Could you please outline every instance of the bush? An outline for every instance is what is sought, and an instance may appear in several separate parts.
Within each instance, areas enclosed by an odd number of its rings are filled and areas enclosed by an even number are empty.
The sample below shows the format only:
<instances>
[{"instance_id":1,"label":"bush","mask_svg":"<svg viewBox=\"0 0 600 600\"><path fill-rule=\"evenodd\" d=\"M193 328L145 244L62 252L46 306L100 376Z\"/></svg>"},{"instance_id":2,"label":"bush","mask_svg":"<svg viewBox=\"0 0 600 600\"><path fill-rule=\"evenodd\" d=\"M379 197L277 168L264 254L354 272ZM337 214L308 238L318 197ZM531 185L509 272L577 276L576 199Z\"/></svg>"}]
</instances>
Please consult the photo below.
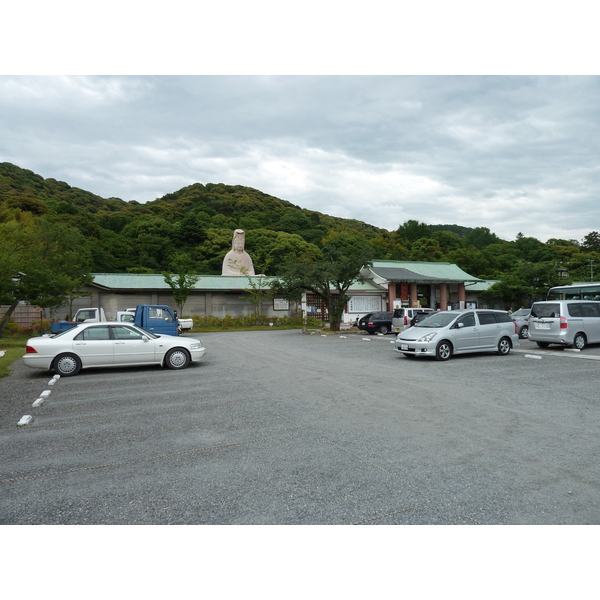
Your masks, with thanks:
<instances>
[{"instance_id":1,"label":"bush","mask_svg":"<svg viewBox=\"0 0 600 600\"><path fill-rule=\"evenodd\" d=\"M263 315L250 314L234 317L228 314L222 318L211 315L205 316L195 315L192 317L194 321L194 327L203 328L214 327L226 329L232 329L244 327L259 326L268 326L273 324L273 326L296 327L302 327L303 323L301 318L295 318L287 316L278 317L274 316L270 317ZM321 327L323 324L321 320L313 317L308 317L307 324L312 327Z\"/></svg>"},{"instance_id":2,"label":"bush","mask_svg":"<svg viewBox=\"0 0 600 600\"><path fill-rule=\"evenodd\" d=\"M4 329L3 335L9 337L32 337L45 334L50 332L50 320L43 320L32 323L30 326L23 326L11 321L7 323Z\"/></svg>"}]
</instances>

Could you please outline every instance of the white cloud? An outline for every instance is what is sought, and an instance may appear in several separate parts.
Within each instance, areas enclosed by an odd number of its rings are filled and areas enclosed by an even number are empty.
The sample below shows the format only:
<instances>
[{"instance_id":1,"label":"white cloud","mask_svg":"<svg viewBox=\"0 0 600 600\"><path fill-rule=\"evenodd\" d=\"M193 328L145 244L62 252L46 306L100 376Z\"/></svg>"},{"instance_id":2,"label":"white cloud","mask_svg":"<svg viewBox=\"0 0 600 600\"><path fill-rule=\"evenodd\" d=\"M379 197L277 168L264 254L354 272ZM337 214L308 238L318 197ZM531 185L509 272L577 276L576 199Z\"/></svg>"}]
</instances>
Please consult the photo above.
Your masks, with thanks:
<instances>
[{"instance_id":1,"label":"white cloud","mask_svg":"<svg viewBox=\"0 0 600 600\"><path fill-rule=\"evenodd\" d=\"M598 208L600 151L600 77L436 77L361 76L93 77L0 77L0 159L104 196L146 202L196 182L246 185L310 209L337 216L357 219L393 230L406 220L486 227L508 240L520 232L544 240L550 237L582 239L589 231L600 229Z\"/></svg>"}]
</instances>

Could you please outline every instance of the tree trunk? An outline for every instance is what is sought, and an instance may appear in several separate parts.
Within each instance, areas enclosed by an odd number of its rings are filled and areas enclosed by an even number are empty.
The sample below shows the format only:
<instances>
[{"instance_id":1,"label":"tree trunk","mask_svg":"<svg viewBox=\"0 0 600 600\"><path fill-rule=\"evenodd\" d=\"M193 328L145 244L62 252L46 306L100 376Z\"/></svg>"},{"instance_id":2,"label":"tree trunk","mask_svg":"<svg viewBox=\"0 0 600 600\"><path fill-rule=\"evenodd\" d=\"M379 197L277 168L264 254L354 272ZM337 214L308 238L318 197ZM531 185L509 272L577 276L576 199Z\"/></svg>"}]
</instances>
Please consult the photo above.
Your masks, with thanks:
<instances>
[{"instance_id":1,"label":"tree trunk","mask_svg":"<svg viewBox=\"0 0 600 600\"><path fill-rule=\"evenodd\" d=\"M342 301L338 295L329 297L328 306L330 329L331 331L338 332L340 331L340 325L342 317L346 303L346 300Z\"/></svg>"},{"instance_id":2,"label":"tree trunk","mask_svg":"<svg viewBox=\"0 0 600 600\"><path fill-rule=\"evenodd\" d=\"M17 306L18 306L19 300L13 300L13 302L9 308L0 321L0 337L2 336L4 329L6 325L9 321Z\"/></svg>"}]
</instances>

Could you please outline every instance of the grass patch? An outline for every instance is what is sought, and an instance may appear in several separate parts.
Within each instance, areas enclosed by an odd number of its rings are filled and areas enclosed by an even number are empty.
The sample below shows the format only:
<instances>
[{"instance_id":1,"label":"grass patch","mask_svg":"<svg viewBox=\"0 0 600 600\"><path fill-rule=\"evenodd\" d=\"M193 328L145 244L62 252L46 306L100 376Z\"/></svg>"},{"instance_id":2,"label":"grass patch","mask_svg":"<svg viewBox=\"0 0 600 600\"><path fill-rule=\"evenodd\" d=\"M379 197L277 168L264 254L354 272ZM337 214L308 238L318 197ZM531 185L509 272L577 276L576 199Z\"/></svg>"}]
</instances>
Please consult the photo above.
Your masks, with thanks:
<instances>
[{"instance_id":1,"label":"grass patch","mask_svg":"<svg viewBox=\"0 0 600 600\"><path fill-rule=\"evenodd\" d=\"M4 356L0 357L0 378L10 375L11 371L10 367L25 354L25 348L28 337L10 337L8 338L0 339L0 350L5 351Z\"/></svg>"}]
</instances>

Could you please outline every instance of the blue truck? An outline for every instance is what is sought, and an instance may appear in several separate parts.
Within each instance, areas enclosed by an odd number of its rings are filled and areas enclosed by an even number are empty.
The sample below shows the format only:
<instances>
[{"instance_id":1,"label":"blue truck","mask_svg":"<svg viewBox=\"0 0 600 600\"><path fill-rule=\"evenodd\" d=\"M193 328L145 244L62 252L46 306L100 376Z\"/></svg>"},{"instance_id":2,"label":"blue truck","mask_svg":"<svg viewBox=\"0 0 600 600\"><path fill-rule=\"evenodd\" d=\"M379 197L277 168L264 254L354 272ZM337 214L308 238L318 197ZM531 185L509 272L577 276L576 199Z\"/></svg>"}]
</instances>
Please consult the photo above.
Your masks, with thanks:
<instances>
[{"instance_id":1,"label":"blue truck","mask_svg":"<svg viewBox=\"0 0 600 600\"><path fill-rule=\"evenodd\" d=\"M180 325L176 315L168 305L138 305L135 309L133 324L155 334L177 336L180 332ZM50 331L54 334L72 327L82 322L103 322L107 320L103 309L99 308L86 308L77 310L73 321L58 321L51 323Z\"/></svg>"}]
</instances>

